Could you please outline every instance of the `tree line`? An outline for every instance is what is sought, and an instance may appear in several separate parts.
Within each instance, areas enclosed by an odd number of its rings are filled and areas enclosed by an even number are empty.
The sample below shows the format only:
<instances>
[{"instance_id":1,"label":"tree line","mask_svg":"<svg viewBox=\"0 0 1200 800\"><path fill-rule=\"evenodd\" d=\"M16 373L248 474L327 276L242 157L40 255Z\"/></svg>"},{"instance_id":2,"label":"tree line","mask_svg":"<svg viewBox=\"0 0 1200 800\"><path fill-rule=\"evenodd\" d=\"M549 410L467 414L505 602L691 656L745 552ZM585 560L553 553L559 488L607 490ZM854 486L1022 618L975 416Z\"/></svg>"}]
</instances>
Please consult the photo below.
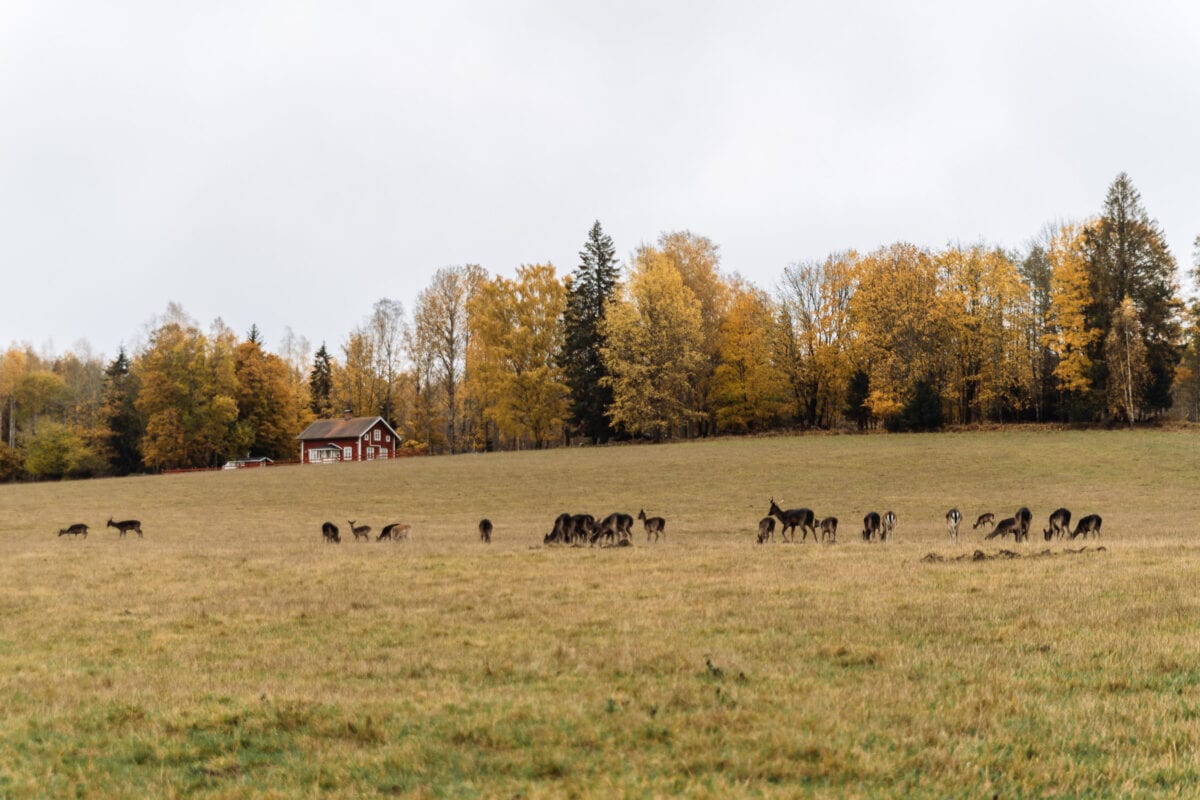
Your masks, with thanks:
<instances>
[{"instance_id":1,"label":"tree line","mask_svg":"<svg viewBox=\"0 0 1200 800\"><path fill-rule=\"evenodd\" d=\"M552 264L522 265L511 279L472 264L442 268L418 295L410 316L398 301L381 298L334 352L286 331L279 353L268 352L256 327L242 338L218 320L206 333L175 304L149 326L145 343L107 363L85 351L50 357L14 344L0 356L0 479L75 477L218 465L236 455L295 459L297 434L312 420L343 414L382 416L400 433L405 450L433 453L525 448L629 438L657 440L790 429L885 426L888 430L932 430L947 424L1028 421L1133 423L1160 416L1175 404L1188 419L1200 420L1200 303L1182 300L1174 258L1128 176L1121 173L1110 186L1100 214L1084 221L1048 225L1022 253L980 243L930 250L899 241L867 253L847 251L787 266L769 291L723 270L718 245L692 232L668 232L635 250L624 267L598 221L589 230L575 270L561 278Z\"/></svg>"}]
</instances>

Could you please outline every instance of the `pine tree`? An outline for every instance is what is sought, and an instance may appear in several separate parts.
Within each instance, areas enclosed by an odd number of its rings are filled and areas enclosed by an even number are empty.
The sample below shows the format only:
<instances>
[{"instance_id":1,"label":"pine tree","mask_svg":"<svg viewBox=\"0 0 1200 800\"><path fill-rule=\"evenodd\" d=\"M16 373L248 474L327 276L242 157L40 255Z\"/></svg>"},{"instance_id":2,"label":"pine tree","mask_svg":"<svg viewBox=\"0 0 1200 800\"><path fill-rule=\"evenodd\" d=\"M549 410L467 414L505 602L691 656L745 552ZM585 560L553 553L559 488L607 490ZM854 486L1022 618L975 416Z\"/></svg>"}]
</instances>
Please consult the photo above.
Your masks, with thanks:
<instances>
[{"instance_id":1,"label":"pine tree","mask_svg":"<svg viewBox=\"0 0 1200 800\"><path fill-rule=\"evenodd\" d=\"M1138 312L1138 322L1146 351L1146 370L1144 382L1137 389L1140 409L1153 414L1171 406L1171 388L1178 359L1179 313L1182 308L1175 277L1176 263L1166 244L1164 233L1142 206L1140 194L1125 173L1120 173L1109 187L1102 217L1085 232L1085 247L1093 298L1086 311L1089 325L1100 332L1089 353L1095 366L1093 383L1100 405L1108 394L1108 371L1104 349L1116 313L1126 296L1132 300Z\"/></svg>"},{"instance_id":2,"label":"pine tree","mask_svg":"<svg viewBox=\"0 0 1200 800\"><path fill-rule=\"evenodd\" d=\"M140 441L144 428L142 419L135 406L138 389L138 378L131 373L131 364L123 346L117 356L108 366L105 371L103 414L107 424L108 433L105 444L111 470L118 475L126 475L142 469Z\"/></svg>"},{"instance_id":3,"label":"pine tree","mask_svg":"<svg viewBox=\"0 0 1200 800\"><path fill-rule=\"evenodd\" d=\"M311 409L318 418L330 418L332 414L333 368L332 360L323 341L314 358L314 365L309 378L309 384L311 399Z\"/></svg>"},{"instance_id":4,"label":"pine tree","mask_svg":"<svg viewBox=\"0 0 1200 800\"><path fill-rule=\"evenodd\" d=\"M871 390L869 373L863 369L858 369L851 376L848 382L846 397L846 405L843 411L844 417L856 423L858 430L866 430L870 424L872 416L868 404Z\"/></svg>"},{"instance_id":5,"label":"pine tree","mask_svg":"<svg viewBox=\"0 0 1200 800\"><path fill-rule=\"evenodd\" d=\"M579 432L598 444L615 435L606 412L613 402L612 388L605 379L610 377L600 352L607 345L602 329L606 306L613 297L618 283L618 264L612 239L602 231L600 221L595 221L580 255L580 264L573 273L563 319L564 343L559 359L571 397L571 416Z\"/></svg>"}]
</instances>

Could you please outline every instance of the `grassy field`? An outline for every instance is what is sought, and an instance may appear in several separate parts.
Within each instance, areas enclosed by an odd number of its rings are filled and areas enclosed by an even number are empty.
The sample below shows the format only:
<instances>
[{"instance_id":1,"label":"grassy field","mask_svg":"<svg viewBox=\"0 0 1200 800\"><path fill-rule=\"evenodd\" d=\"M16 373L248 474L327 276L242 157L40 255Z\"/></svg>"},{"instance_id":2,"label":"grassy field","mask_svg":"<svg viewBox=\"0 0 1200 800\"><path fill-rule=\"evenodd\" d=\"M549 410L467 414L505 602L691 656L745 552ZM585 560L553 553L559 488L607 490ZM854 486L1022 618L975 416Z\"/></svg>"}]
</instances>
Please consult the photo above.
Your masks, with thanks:
<instances>
[{"instance_id":1,"label":"grassy field","mask_svg":"<svg viewBox=\"0 0 1200 800\"><path fill-rule=\"evenodd\" d=\"M846 797L1190 797L1200 782L1200 438L1190 432L1011 432L908 436L810 436L483 455L0 487L0 797L82 796L744 797L812 795ZM666 542L629 548L541 547L558 512L639 511L668 518ZM754 545L756 525L771 499L842 519L838 545ZM942 515L953 504L967 516L1031 507L1037 528L1030 544L985 542L968 527L958 547L947 540ZM1043 543L1039 534L1051 509L1060 506L1105 517L1101 542ZM376 527L399 520L413 525L410 543L348 542L347 518ZM899 517L895 543L866 545L857 537L865 512L889 510ZM922 560L1005 548L1020 558L932 563ZM109 516L141 518L144 540L102 527ZM343 527L342 545L322 545L319 524L328 518ZM474 526L485 515L496 523L492 546L479 545ZM54 535L76 520L93 526L87 540Z\"/></svg>"}]
</instances>

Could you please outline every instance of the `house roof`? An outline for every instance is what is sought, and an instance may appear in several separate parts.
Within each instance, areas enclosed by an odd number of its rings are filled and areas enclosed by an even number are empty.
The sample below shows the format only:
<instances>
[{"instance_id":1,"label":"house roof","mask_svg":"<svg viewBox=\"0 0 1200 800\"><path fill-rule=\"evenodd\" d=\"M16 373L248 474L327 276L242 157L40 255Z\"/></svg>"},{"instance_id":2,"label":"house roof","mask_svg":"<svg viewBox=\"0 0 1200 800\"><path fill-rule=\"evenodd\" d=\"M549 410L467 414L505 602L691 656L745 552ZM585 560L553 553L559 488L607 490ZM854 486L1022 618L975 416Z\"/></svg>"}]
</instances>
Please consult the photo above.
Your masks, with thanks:
<instances>
[{"instance_id":1,"label":"house roof","mask_svg":"<svg viewBox=\"0 0 1200 800\"><path fill-rule=\"evenodd\" d=\"M316 420L297 436L298 440L359 438L378 423L382 423L395 437L396 433L381 416L367 417L340 418L329 420Z\"/></svg>"}]
</instances>

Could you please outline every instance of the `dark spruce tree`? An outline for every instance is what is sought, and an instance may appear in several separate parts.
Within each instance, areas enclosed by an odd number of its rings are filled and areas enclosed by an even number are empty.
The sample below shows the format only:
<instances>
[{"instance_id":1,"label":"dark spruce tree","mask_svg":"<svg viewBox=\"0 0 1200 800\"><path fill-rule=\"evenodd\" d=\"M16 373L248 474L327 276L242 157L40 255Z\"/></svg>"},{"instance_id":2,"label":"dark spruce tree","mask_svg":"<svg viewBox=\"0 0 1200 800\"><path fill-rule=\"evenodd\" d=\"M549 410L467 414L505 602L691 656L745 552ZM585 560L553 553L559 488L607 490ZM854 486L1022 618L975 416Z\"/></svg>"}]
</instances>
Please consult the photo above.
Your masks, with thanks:
<instances>
[{"instance_id":1,"label":"dark spruce tree","mask_svg":"<svg viewBox=\"0 0 1200 800\"><path fill-rule=\"evenodd\" d=\"M563 317L564 343L559 359L571 396L571 413L575 429L595 443L605 442L615 434L606 413L613 400L612 389L602 381L608 374L600 354L605 342L600 329L606 306L613 296L618 283L619 269L612 240L596 221L589 232L587 242L580 254L581 262L574 271Z\"/></svg>"},{"instance_id":2,"label":"dark spruce tree","mask_svg":"<svg viewBox=\"0 0 1200 800\"><path fill-rule=\"evenodd\" d=\"M314 365L309 377L309 385L312 411L319 418L327 419L332 417L333 365L324 342L314 356Z\"/></svg>"},{"instance_id":3,"label":"dark spruce tree","mask_svg":"<svg viewBox=\"0 0 1200 800\"><path fill-rule=\"evenodd\" d=\"M894 432L923 432L940 430L943 425L943 414L940 396L933 382L927 379L917 380L913 393L899 414L889 418L884 422L888 430Z\"/></svg>"},{"instance_id":4,"label":"dark spruce tree","mask_svg":"<svg viewBox=\"0 0 1200 800\"><path fill-rule=\"evenodd\" d=\"M1102 217L1085 232L1085 246L1093 299L1086 312L1089 324L1101 332L1092 346L1094 406L1104 408L1108 373L1104 357L1104 345L1111 327L1113 314L1127 295L1136 305L1146 351L1148 377L1141 389L1141 408L1153 414L1171 407L1171 391L1179 355L1179 313L1183 308L1176 280L1176 262L1166 243L1164 233L1142 206L1140 194L1125 173L1120 173L1109 187Z\"/></svg>"},{"instance_id":5,"label":"dark spruce tree","mask_svg":"<svg viewBox=\"0 0 1200 800\"><path fill-rule=\"evenodd\" d=\"M144 425L135 405L139 384L138 377L131 372L131 365L123 346L118 355L106 368L103 392L103 411L107 424L106 447L111 473L118 475L126 475L143 470L140 446Z\"/></svg>"},{"instance_id":6,"label":"dark spruce tree","mask_svg":"<svg viewBox=\"0 0 1200 800\"><path fill-rule=\"evenodd\" d=\"M871 420L871 413L867 405L867 400L870 393L870 379L868 373L861 369L857 369L852 375L847 388L846 403L843 413L846 419L854 422L859 430L867 430Z\"/></svg>"}]
</instances>

